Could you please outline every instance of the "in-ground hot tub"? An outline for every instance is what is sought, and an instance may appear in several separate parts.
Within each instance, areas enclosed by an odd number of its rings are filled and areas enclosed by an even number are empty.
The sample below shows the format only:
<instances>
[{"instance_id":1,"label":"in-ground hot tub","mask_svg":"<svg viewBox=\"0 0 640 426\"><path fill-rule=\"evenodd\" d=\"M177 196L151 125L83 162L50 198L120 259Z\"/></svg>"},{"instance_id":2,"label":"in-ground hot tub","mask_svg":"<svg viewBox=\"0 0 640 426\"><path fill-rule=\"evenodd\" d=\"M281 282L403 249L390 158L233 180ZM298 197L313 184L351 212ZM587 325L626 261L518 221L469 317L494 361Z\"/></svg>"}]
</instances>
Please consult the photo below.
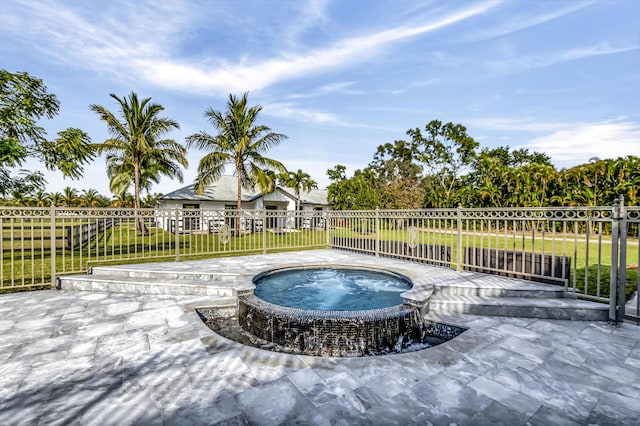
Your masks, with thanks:
<instances>
[{"instance_id":1,"label":"in-ground hot tub","mask_svg":"<svg viewBox=\"0 0 640 426\"><path fill-rule=\"evenodd\" d=\"M412 288L413 284L407 277L392 272L369 269L340 267L309 267L307 268L289 268L270 271L260 274L253 279L255 286L254 294L259 298L267 302L286 307L310 310L335 311L370 310L389 307L402 304L403 300L400 294Z\"/></svg>"},{"instance_id":2,"label":"in-ground hot tub","mask_svg":"<svg viewBox=\"0 0 640 426\"><path fill-rule=\"evenodd\" d=\"M282 351L323 356L357 356L397 352L412 346L414 350L430 346L448 340L464 330L460 328L423 320L423 307L407 303L401 295L413 286L412 280L400 274L376 269L346 266L314 267L309 266L302 268L283 268L262 273L254 277L255 293L239 297L238 324L249 334L275 345Z\"/></svg>"}]
</instances>

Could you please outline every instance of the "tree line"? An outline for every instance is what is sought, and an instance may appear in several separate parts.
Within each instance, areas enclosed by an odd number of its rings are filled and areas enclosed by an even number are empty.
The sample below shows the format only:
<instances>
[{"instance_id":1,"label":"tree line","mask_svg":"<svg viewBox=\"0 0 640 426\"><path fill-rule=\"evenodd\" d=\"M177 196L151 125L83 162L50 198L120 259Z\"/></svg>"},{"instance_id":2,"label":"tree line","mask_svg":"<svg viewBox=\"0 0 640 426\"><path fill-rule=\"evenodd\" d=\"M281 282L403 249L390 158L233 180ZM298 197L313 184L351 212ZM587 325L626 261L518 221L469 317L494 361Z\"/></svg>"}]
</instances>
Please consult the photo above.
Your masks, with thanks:
<instances>
[{"instance_id":1,"label":"tree line","mask_svg":"<svg viewBox=\"0 0 640 426\"><path fill-rule=\"evenodd\" d=\"M588 162L571 168L557 170L546 154L525 149L511 149L507 146L495 148L480 148L478 142L468 135L465 126L433 120L422 129L417 128L406 131L409 138L378 146L370 163L364 169L356 170L351 177L347 177L345 165L337 165L326 172L332 182L327 189L336 209L397 209L471 207L535 207L558 206L595 206L610 205L622 194L626 205L638 205L640 201L640 157L635 156L613 159L590 158Z\"/></svg>"},{"instance_id":2,"label":"tree line","mask_svg":"<svg viewBox=\"0 0 640 426\"><path fill-rule=\"evenodd\" d=\"M82 129L70 128L60 131L52 141L37 121L44 118L52 118L58 113L60 105L55 95L48 93L43 81L24 72L12 73L0 69L0 202L20 205L112 206L141 208L153 206L159 194L151 194L151 188L164 176L183 182L182 169L187 167L186 150L193 147L206 152L199 162L194 188L199 194L220 177L228 164L234 169L238 188L237 209L241 207L241 186L257 188L264 194L273 191L277 184L292 188L300 199L300 192L317 188L317 183L303 170L290 171L279 161L266 156L267 151L288 138L257 121L263 107L248 105L248 93L238 97L230 94L224 112L209 108L203 114L216 133L201 131L186 137L184 145L167 136L180 127L178 122L160 115L165 108L147 98L139 99L135 91L123 98L110 93L118 108L115 113L103 106L94 104L89 107L106 125L109 135L105 141L96 144ZM481 148L462 125L433 120L424 127L407 130L407 138L378 146L369 165L348 177L344 165L337 165L326 172L331 182L328 188L329 199L335 209L396 209L466 207L592 206L609 205L622 194L627 205L637 205L640 197L640 156L612 159L593 158L581 165L568 169L556 170L545 153L507 147ZM61 193L44 193L45 182L43 173L20 168L28 158L36 158L49 170L58 170L67 178L77 179L83 176L84 167L99 155L105 156L107 174L113 198L109 199L91 189L79 194L69 186Z\"/></svg>"}]
</instances>

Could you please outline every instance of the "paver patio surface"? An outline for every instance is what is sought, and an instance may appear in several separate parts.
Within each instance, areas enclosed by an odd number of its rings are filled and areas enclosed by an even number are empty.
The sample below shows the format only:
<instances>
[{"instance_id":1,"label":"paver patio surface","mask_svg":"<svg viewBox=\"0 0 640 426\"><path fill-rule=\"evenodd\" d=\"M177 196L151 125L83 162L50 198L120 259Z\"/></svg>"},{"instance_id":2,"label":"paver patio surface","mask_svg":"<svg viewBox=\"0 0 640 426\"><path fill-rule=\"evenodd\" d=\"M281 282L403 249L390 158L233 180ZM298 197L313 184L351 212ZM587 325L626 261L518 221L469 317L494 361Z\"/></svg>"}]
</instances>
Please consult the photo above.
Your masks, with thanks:
<instances>
[{"instance_id":1,"label":"paver patio surface","mask_svg":"<svg viewBox=\"0 0 640 426\"><path fill-rule=\"evenodd\" d=\"M217 335L204 325L192 307L209 299L193 296L146 295L52 290L0 295L0 425L231 425L235 424L370 425L484 425L488 424L527 425L640 424L640 327L628 324L617 327L601 322L592 322L458 315L431 318L470 328L460 336L439 346L411 353L359 358L324 358L276 353L241 345Z\"/></svg>"}]
</instances>

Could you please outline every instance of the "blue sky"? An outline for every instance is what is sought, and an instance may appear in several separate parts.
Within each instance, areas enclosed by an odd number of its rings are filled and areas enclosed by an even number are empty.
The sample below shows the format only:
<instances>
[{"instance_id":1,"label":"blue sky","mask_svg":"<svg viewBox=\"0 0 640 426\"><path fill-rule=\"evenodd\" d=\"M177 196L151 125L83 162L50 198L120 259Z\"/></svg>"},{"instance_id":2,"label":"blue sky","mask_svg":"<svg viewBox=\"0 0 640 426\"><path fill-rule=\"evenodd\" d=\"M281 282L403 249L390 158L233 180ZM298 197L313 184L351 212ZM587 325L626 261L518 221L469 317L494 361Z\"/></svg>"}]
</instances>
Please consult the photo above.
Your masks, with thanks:
<instances>
[{"instance_id":1,"label":"blue sky","mask_svg":"<svg viewBox=\"0 0 640 426\"><path fill-rule=\"evenodd\" d=\"M559 0L481 1L377 1L363 0L179 1L3 0L0 9L0 67L12 71L26 71L42 80L61 102L60 116L42 123L52 137L65 127L80 127L97 143L107 138L106 127L88 107L97 103L117 112L111 93L122 97L133 91L165 106L165 115L178 121L182 129L171 134L176 141L201 130L215 132L202 115L208 107L223 111L229 92L238 95L249 90L249 102L264 106L260 121L290 138L269 153L292 170L304 169L323 187L329 184L325 170L342 163L350 173L369 164L378 145L406 138L405 132L435 119L462 124L482 147L508 146L546 152L559 169L586 162L592 157L609 158L640 154L640 0L569 1ZM93 188L109 196L104 158L97 158L80 181L63 180L59 173L47 173L48 191L59 191L68 184L79 189ZM192 183L202 152L191 150L184 183ZM164 179L152 192L168 193L182 185ZM31 161L26 167L42 168Z\"/></svg>"}]
</instances>

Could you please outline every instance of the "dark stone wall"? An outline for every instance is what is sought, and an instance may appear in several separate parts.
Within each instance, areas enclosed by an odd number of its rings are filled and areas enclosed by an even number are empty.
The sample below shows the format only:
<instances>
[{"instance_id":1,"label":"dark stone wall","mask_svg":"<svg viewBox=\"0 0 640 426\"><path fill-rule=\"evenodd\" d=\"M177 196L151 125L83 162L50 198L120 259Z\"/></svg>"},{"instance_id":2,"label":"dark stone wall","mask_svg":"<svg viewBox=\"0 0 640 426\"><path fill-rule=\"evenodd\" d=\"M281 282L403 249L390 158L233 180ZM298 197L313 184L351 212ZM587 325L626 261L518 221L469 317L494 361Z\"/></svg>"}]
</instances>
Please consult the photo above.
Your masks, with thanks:
<instances>
[{"instance_id":1,"label":"dark stone wall","mask_svg":"<svg viewBox=\"0 0 640 426\"><path fill-rule=\"evenodd\" d=\"M258 338L283 347L289 352L320 356L360 356L393 350L399 337L410 331L417 319L412 310L398 311L397 316L381 317L346 317L314 316L315 311L308 311L308 314L292 315L286 308L273 310L262 306L254 306L240 300L238 318L241 327Z\"/></svg>"},{"instance_id":2,"label":"dark stone wall","mask_svg":"<svg viewBox=\"0 0 640 426\"><path fill-rule=\"evenodd\" d=\"M423 343L437 344L459 335L464 329L449 325L423 321L418 310L407 306L364 311L308 311L277 306L265 303L253 296L240 298L238 317L239 324L245 331L258 338L278 346L285 352L319 356L360 356L396 352L411 342L419 341Z\"/></svg>"}]
</instances>

